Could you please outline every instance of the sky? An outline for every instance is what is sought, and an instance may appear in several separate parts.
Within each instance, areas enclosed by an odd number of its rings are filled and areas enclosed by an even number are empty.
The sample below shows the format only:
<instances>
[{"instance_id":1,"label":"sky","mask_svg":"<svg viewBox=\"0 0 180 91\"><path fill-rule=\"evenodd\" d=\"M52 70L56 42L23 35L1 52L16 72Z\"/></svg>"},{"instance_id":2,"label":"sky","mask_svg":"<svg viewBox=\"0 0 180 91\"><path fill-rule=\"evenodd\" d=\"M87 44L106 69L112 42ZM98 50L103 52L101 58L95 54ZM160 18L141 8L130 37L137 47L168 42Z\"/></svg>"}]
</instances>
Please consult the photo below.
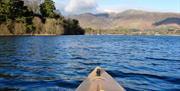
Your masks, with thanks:
<instances>
[{"instance_id":1,"label":"sky","mask_svg":"<svg viewBox=\"0 0 180 91\"><path fill-rule=\"evenodd\" d=\"M180 13L180 0L54 0L55 4L57 9L61 11L62 14L66 14L70 15L73 14L90 13L99 13L110 12L116 13L124 11L129 9L133 9L149 11L162 12L169 12Z\"/></svg>"}]
</instances>

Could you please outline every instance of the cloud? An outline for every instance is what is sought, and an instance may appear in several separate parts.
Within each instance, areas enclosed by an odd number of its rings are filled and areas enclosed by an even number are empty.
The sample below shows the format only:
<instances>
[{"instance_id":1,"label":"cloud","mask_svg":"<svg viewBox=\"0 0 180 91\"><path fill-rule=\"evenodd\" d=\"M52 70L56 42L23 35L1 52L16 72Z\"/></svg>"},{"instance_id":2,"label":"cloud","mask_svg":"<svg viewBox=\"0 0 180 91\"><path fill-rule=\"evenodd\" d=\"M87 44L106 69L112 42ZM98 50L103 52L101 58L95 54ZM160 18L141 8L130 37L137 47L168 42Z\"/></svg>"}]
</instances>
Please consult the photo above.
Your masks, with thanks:
<instances>
[{"instance_id":1,"label":"cloud","mask_svg":"<svg viewBox=\"0 0 180 91\"><path fill-rule=\"evenodd\" d=\"M65 14L66 12L65 13L64 9L66 5L64 2L56 1L55 0L55 5L57 10L62 14Z\"/></svg>"},{"instance_id":2,"label":"cloud","mask_svg":"<svg viewBox=\"0 0 180 91\"><path fill-rule=\"evenodd\" d=\"M100 7L97 2L97 0L64 0L58 1L60 0L55 0L56 8L64 15L71 15L75 14L90 13L115 13L119 12L120 9L119 9L112 7Z\"/></svg>"},{"instance_id":3,"label":"cloud","mask_svg":"<svg viewBox=\"0 0 180 91\"><path fill-rule=\"evenodd\" d=\"M119 13L121 11L114 9L104 9L104 12L111 13Z\"/></svg>"},{"instance_id":4,"label":"cloud","mask_svg":"<svg viewBox=\"0 0 180 91\"><path fill-rule=\"evenodd\" d=\"M109 7L103 8L99 7L96 9L96 13L118 13L122 11L121 9L117 8L118 9L114 8L107 8Z\"/></svg>"},{"instance_id":5,"label":"cloud","mask_svg":"<svg viewBox=\"0 0 180 91\"><path fill-rule=\"evenodd\" d=\"M65 12L72 14L77 14L91 12L95 12L97 7L98 7L96 0L70 0L68 4L66 5L64 11L65 9Z\"/></svg>"}]
</instances>

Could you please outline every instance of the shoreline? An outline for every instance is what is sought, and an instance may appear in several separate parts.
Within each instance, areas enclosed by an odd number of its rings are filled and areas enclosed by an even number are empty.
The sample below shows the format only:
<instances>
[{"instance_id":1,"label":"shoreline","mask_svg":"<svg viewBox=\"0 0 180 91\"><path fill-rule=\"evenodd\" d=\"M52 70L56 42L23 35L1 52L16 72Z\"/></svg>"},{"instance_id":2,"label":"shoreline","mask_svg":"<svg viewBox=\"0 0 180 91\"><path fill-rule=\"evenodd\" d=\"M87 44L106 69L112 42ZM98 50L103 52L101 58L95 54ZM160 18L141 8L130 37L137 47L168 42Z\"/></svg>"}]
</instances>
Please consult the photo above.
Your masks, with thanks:
<instances>
[{"instance_id":1,"label":"shoreline","mask_svg":"<svg viewBox=\"0 0 180 91\"><path fill-rule=\"evenodd\" d=\"M84 34L87 35L118 35L127 36L125 35L130 36L180 36L180 35L174 34L154 34L150 35L142 34Z\"/></svg>"},{"instance_id":2,"label":"shoreline","mask_svg":"<svg viewBox=\"0 0 180 91\"><path fill-rule=\"evenodd\" d=\"M0 37L13 36L61 36L63 35L51 34L14 34L16 35L11 34L7 34L3 35L5 34L0 34Z\"/></svg>"},{"instance_id":3,"label":"shoreline","mask_svg":"<svg viewBox=\"0 0 180 91\"><path fill-rule=\"evenodd\" d=\"M134 34L83 34L86 35L95 35L99 36L104 35L116 35L127 36L125 35L130 36L180 36L180 35L172 34L155 34L151 35L141 34L142 35ZM0 34L0 37L6 37L11 36L9 37L13 36L11 37L16 36L67 36L69 35L64 35L50 34L17 34L15 35L11 34L7 34L3 35L5 34ZM77 36L75 35L74 35L72 36Z\"/></svg>"}]
</instances>

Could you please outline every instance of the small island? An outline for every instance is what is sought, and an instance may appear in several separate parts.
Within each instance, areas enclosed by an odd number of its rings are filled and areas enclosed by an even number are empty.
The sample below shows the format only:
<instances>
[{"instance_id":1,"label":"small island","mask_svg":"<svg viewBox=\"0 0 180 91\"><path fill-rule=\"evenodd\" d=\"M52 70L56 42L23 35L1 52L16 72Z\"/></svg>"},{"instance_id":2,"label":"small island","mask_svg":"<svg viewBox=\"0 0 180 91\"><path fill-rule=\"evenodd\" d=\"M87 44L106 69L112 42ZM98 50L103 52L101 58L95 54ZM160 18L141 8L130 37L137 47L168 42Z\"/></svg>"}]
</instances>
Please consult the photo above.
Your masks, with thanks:
<instances>
[{"instance_id":1,"label":"small island","mask_svg":"<svg viewBox=\"0 0 180 91\"><path fill-rule=\"evenodd\" d=\"M85 33L84 29L81 28L78 21L74 19L66 18L59 13L56 9L53 1L51 0L44 0L43 2L39 2L31 4L31 2L20 0L1 0L0 3L0 34L1 36L18 35L81 35Z\"/></svg>"}]
</instances>

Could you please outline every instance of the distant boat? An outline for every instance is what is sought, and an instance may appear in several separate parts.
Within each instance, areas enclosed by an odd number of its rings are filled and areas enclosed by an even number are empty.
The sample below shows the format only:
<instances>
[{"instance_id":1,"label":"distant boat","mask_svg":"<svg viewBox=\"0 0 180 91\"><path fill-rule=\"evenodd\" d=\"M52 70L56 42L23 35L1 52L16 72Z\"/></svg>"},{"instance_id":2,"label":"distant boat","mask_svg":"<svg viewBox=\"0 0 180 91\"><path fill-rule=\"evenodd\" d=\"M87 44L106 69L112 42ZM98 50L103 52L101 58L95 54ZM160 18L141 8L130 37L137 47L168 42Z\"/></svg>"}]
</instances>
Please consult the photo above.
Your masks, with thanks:
<instances>
[{"instance_id":1,"label":"distant boat","mask_svg":"<svg viewBox=\"0 0 180 91\"><path fill-rule=\"evenodd\" d=\"M77 91L125 91L125 89L114 80L105 70L99 67L96 67L89 75L86 79L86 80L83 81L76 90Z\"/></svg>"}]
</instances>

